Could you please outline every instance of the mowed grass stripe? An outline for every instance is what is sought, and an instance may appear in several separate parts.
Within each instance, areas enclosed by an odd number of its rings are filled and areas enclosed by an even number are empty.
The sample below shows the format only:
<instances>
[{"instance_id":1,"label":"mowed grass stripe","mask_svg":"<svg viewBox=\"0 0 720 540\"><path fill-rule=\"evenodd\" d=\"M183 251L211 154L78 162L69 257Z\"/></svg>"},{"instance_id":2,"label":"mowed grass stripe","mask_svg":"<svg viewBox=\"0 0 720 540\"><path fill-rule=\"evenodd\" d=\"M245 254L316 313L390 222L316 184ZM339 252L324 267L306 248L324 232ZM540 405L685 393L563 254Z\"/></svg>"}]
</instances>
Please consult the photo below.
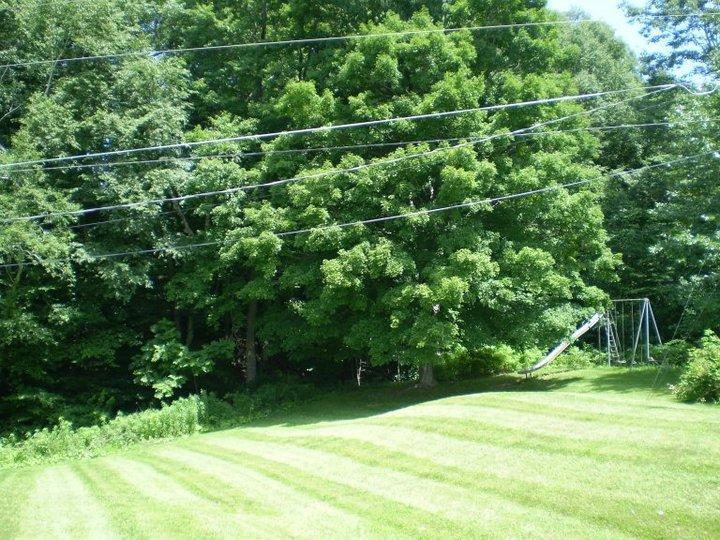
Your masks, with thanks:
<instances>
[{"instance_id":1,"label":"mowed grass stripe","mask_svg":"<svg viewBox=\"0 0 720 540\"><path fill-rule=\"evenodd\" d=\"M469 489L409 474L387 467L366 464L334 454L313 450L292 445L234 437L209 437L204 442L227 450L244 452L286 465L324 480L345 484L350 488L365 491L436 515L468 527L478 527L487 534L512 526L520 533L533 535L550 534L558 527L564 527L586 537L617 537L616 531L609 531L590 526L579 520L559 515L552 515L553 526L549 528L546 520L547 510L529 508L515 502L492 493L476 489Z\"/></svg>"},{"instance_id":2,"label":"mowed grass stripe","mask_svg":"<svg viewBox=\"0 0 720 540\"><path fill-rule=\"evenodd\" d=\"M658 477L673 481L691 479L720 477L720 463L702 454L702 449L687 450L669 446L660 450L640 442L619 444L611 439L590 443L580 438L529 432L521 428L510 426L499 426L495 423L485 423L475 419L444 419L437 417L385 417L363 421L363 425L369 425L414 429L456 439L494 446L501 451L514 448L527 450L535 453L527 456L530 463L536 458L535 465L544 469L546 456L556 456L567 463L585 458L601 463L605 463L614 469L621 469L628 473L628 481L635 477L633 473L636 467L650 468ZM588 463L596 477L595 463Z\"/></svg>"},{"instance_id":3,"label":"mowed grass stripe","mask_svg":"<svg viewBox=\"0 0 720 540\"><path fill-rule=\"evenodd\" d=\"M681 429L689 424L695 427L715 428L720 427L720 418L717 412L717 408L711 405L696 404L694 405L677 403L674 398L666 395L665 399L648 394L645 400L617 401L609 402L591 394L571 394L561 393L562 400L554 400L552 394L543 394L519 393L507 396L527 402L535 401L539 406L551 405L559 401L565 406L579 410L596 412L612 416L629 417L645 420L654 421L658 420L672 424Z\"/></svg>"},{"instance_id":4,"label":"mowed grass stripe","mask_svg":"<svg viewBox=\"0 0 720 540\"><path fill-rule=\"evenodd\" d=\"M501 428L520 429L530 435L547 435L584 441L591 444L613 441L616 445L639 444L651 448L660 455L667 451L690 452L695 443L702 445L702 451L706 458L720 462L720 449L717 444L718 438L714 433L697 433L692 444L681 438L670 439L667 432L648 426L647 428L614 426L606 422L596 423L561 418L534 412L521 412L484 406L480 404L472 405L451 405L431 404L382 415L375 418L431 418L440 422L452 419L472 421Z\"/></svg>"},{"instance_id":5,"label":"mowed grass stripe","mask_svg":"<svg viewBox=\"0 0 720 540\"><path fill-rule=\"evenodd\" d=\"M152 500L165 505L169 504L174 507L175 511L193 517L197 525L212 536L225 537L230 534L257 534L265 531L259 530L255 522L248 519L249 516L237 510L230 512L213 497L207 497L205 489L201 494L173 478L159 471L154 464L150 465L137 460L118 457L114 457L107 460L107 466L111 467L142 494Z\"/></svg>"},{"instance_id":6,"label":"mowed grass stripe","mask_svg":"<svg viewBox=\"0 0 720 540\"><path fill-rule=\"evenodd\" d=\"M483 395L466 400L463 405L448 404L444 401L418 407L407 413L399 413L395 416L427 416L434 417L443 413L443 407L449 407L447 417L472 420L485 425L491 424L504 429L520 429L525 433L548 435L564 439L589 439L593 441L622 441L623 445L614 447L640 446L646 451L649 445L662 455L675 454L697 464L705 462L716 464L720 471L720 430L701 424L696 424L689 419L681 425L677 423L663 422L662 418L649 418L643 421L635 420L628 424L620 417L603 413L596 414L583 411L574 412L573 405L563 403L560 397L553 406L539 407L531 401L518 400L516 395L496 398ZM530 422L537 426L551 425L553 429L539 427L531 430L526 427ZM518 414L523 419L518 422Z\"/></svg>"},{"instance_id":7,"label":"mowed grass stripe","mask_svg":"<svg viewBox=\"0 0 720 540\"><path fill-rule=\"evenodd\" d=\"M358 432L347 438L328 436L279 438L274 440L287 445L297 445L338 455L372 466L386 466L407 474L494 494L542 511L552 520L559 514L592 522L602 529L613 528L622 533L655 537L674 537L679 531L692 531L698 534L708 530L720 531L720 523L716 512L697 513L692 510L692 501L663 501L649 493L625 494L618 496L617 491L594 488L592 481L577 481L572 467L561 468L548 474L542 470L532 471L528 466L522 472L497 460L497 464L503 470L499 474L485 461L479 464L474 463L475 459L482 460L483 456L467 446L437 445L430 434L418 432L414 434L401 430L396 434L391 430L368 434L366 426L358 426ZM707 501L703 508L713 508L714 501Z\"/></svg>"},{"instance_id":8,"label":"mowed grass stripe","mask_svg":"<svg viewBox=\"0 0 720 540\"><path fill-rule=\"evenodd\" d=\"M365 529L369 528L364 518L337 508L326 502L292 488L279 481L265 476L251 469L212 456L180 448L155 449L146 459L164 463L161 470L176 479L181 470L184 477L201 479L227 505L229 510L236 506L238 497L252 503L252 518L268 532L276 535L313 537L317 535L336 534L339 530L352 531L353 536L365 536Z\"/></svg>"},{"instance_id":9,"label":"mowed grass stripe","mask_svg":"<svg viewBox=\"0 0 720 540\"><path fill-rule=\"evenodd\" d=\"M419 510L412 506L360 490L352 489L342 483L320 478L297 468L237 450L230 450L197 442L184 443L184 447L191 448L203 455L216 457L230 464L234 463L249 467L266 476L279 481L317 499L349 512L366 517L370 524L372 537L389 538L425 537L430 538L476 538L489 536L480 534L478 530L427 512ZM345 531L340 534L340 538L351 537Z\"/></svg>"},{"instance_id":10,"label":"mowed grass stripe","mask_svg":"<svg viewBox=\"0 0 720 540\"><path fill-rule=\"evenodd\" d=\"M677 404L667 395L650 395L654 371L590 370L529 381L495 380L442 386L433 391L377 387L330 395L297 409L239 429L147 445L96 460L0 473L0 537L127 538L303 537L384 538L580 537L585 538L720 538L720 408Z\"/></svg>"},{"instance_id":11,"label":"mowed grass stripe","mask_svg":"<svg viewBox=\"0 0 720 540\"><path fill-rule=\"evenodd\" d=\"M81 464L77 471L105 506L115 530L124 538L154 538L171 536L182 538L226 538L232 531L242 532L242 525L235 517L218 510L218 506L186 490L182 486L145 465L131 460L114 457Z\"/></svg>"},{"instance_id":12,"label":"mowed grass stripe","mask_svg":"<svg viewBox=\"0 0 720 540\"><path fill-rule=\"evenodd\" d=\"M0 537L13 538L18 538L23 522L23 514L22 510L26 505L36 478L40 474L41 469L36 468L13 471L5 474L0 481L0 531L2 531Z\"/></svg>"},{"instance_id":13,"label":"mowed grass stripe","mask_svg":"<svg viewBox=\"0 0 720 540\"><path fill-rule=\"evenodd\" d=\"M200 498L214 506L210 514L217 514L225 524L221 529L211 527L215 536L225 537L231 532L255 538L274 538L274 527L261 518L273 514L265 508L261 508L256 501L249 499L241 489L230 490L225 484L206 477L190 467L155 456L133 454L132 460L149 466L157 473L165 476L191 494Z\"/></svg>"},{"instance_id":14,"label":"mowed grass stripe","mask_svg":"<svg viewBox=\"0 0 720 540\"><path fill-rule=\"evenodd\" d=\"M681 419L682 415L669 414L671 411L653 409L639 412L637 405L628 404L608 406L583 400L566 400L564 395L559 399L543 399L537 395L521 393L498 394L494 393L465 397L461 399L455 398L435 402L439 406L476 406L496 408L518 412L535 414L616 426L646 429L652 425L653 430L661 431L664 435L667 431L697 434L700 426L716 431L720 429L720 421L709 420L707 415L690 415Z\"/></svg>"},{"instance_id":15,"label":"mowed grass stripe","mask_svg":"<svg viewBox=\"0 0 720 540\"><path fill-rule=\"evenodd\" d=\"M362 443L370 443L372 452L383 450L396 451L410 457L429 461L438 467L456 467L472 473L484 474L497 478L504 487L513 483L528 484L528 488L540 488L544 485L575 491L586 499L624 501L629 504L644 504L654 513L662 506L666 512L672 509L681 514L694 505L706 508L720 507L720 492L717 475L689 475L685 477L687 487L677 486L677 475L666 474L666 462L650 462L645 466L626 466L605 460L573 456L571 452L550 454L517 445L493 444L491 438L479 436L477 442L440 435L431 431L409 429L399 426L356 425L333 428L318 428L311 433L288 430L248 430L243 432L244 437L262 436L284 444L297 444L322 449L324 444L330 444L334 453L342 450L342 446L354 447ZM672 489L683 496L682 503L660 505L655 494L657 489ZM701 520L708 518L689 509L690 514ZM636 477L641 471L642 475L640 483ZM717 512L709 514L718 520Z\"/></svg>"},{"instance_id":16,"label":"mowed grass stripe","mask_svg":"<svg viewBox=\"0 0 720 540\"><path fill-rule=\"evenodd\" d=\"M72 537L89 538L115 538L116 534L110 525L105 509L92 494L81 479L65 464L44 470L37 478L24 512L23 523L19 537L24 538L68 538Z\"/></svg>"}]
</instances>

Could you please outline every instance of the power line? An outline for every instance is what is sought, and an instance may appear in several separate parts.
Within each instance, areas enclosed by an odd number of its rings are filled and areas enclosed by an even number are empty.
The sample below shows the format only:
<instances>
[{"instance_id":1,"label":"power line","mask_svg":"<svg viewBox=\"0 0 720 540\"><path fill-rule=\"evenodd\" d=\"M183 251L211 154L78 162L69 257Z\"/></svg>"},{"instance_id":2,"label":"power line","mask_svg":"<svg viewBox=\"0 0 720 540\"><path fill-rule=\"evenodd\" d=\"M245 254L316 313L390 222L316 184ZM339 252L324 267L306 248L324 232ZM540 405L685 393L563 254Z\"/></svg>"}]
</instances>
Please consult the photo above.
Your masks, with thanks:
<instances>
[{"instance_id":1,"label":"power line","mask_svg":"<svg viewBox=\"0 0 720 540\"><path fill-rule=\"evenodd\" d=\"M355 172L379 166L393 164L415 158L466 147L508 136L514 136L559 123L580 116L587 115L668 90L665 86L660 89L640 96L636 96L592 109L579 112L556 119L538 123L526 128L522 128L511 132L491 135L483 138L453 146L435 149L384 160L368 163L345 169L328 171L258 184L235 187L226 189L181 196L153 199L131 203L127 203L70 211L55 212L26 216L18 216L0 221L0 223L13 223L21 221L31 221L53 217L68 216L79 216L104 211L135 208L152 204L161 204L167 202L176 203L199 198L222 195L226 195L256 189L274 187L291 183L341 174Z\"/></svg>"},{"instance_id":2,"label":"power line","mask_svg":"<svg viewBox=\"0 0 720 540\"><path fill-rule=\"evenodd\" d=\"M67 227L67 229L72 230L86 229L97 226L116 223L128 221L137 219L134 217L128 217L124 218L119 218L102 221L83 224L78 224ZM168 215L177 213L174 211L165 211L155 214L153 217Z\"/></svg>"},{"instance_id":3,"label":"power line","mask_svg":"<svg viewBox=\"0 0 720 540\"><path fill-rule=\"evenodd\" d=\"M197 141L93 153L0 164L0 169L9 169L13 167L62 162L85 159L125 155L143 152L177 149L185 149L212 144L248 141L254 141L277 138L283 136L294 136L358 128L373 127L407 121L416 121L457 116L470 113L487 112L571 101L582 101L607 96L659 89L668 90L682 87L677 84L664 84L644 87L631 88L535 100L439 112L421 114L383 119L299 129L259 134L255 134Z\"/></svg>"},{"instance_id":4,"label":"power line","mask_svg":"<svg viewBox=\"0 0 720 540\"><path fill-rule=\"evenodd\" d=\"M468 208L522 198L539 194L543 194L593 183L599 179L589 179L502 196L477 200L441 207L419 210L411 212L336 224L332 224L281 232L272 234L278 237L288 237L326 230L347 228L393 221L426 215L432 215L443 212ZM160 248L95 255L89 255L90 260L108 259L170 252L176 250L196 249L222 244L220 240L200 243L171 246ZM637 174L649 170L668 166L700 158L709 155L718 155L717 149L712 151L645 166L628 171L621 171L609 174L602 181L614 177ZM9 269L35 263L35 261L27 261L23 263L12 263L0 265L0 269ZM55 263L72 262L72 258L41 261L47 263Z\"/></svg>"},{"instance_id":5,"label":"power line","mask_svg":"<svg viewBox=\"0 0 720 540\"><path fill-rule=\"evenodd\" d=\"M152 50L148 51L130 51L119 53L92 55L77 57L23 61L0 65L0 69L90 61L95 61L148 56L152 57L200 52L213 52L230 50L330 43L336 43L383 37L402 37L418 35L457 33L463 31L473 32L525 28L576 25L587 23L595 23L602 22L589 18L582 19L567 19L551 21L544 21L487 25L434 29L424 29L404 31L309 38L254 42ZM670 14L666 15L648 14L647 17L657 19L691 18L711 16L720 14L720 12L698 12L691 14Z\"/></svg>"},{"instance_id":6,"label":"power line","mask_svg":"<svg viewBox=\"0 0 720 540\"><path fill-rule=\"evenodd\" d=\"M451 210L462 209L487 204L491 204L521 198L532 195L541 194L577 186L586 185L596 181L596 179L589 179L545 188L492 198L461 203L454 205L430 209L424 209L413 212L340 224L335 224L303 229L280 234L276 236L288 236L335 228L346 228L354 226L378 223L437 213ZM713 151L642 167L629 171L623 171L609 174L605 179L634 174L656 168L664 167L718 153L714 149Z\"/></svg>"},{"instance_id":7,"label":"power line","mask_svg":"<svg viewBox=\"0 0 720 540\"><path fill-rule=\"evenodd\" d=\"M190 156L184 157L167 157L142 160L131 160L100 163L62 165L42 168L12 169L12 173L81 170L96 168L110 168L141 165L191 162L207 159L235 158L239 159L269 155L287 155L317 153L346 150L373 148L394 147L427 143L455 142L468 139L471 137L456 137L452 138L427 139L379 143L364 143L360 144L304 148L257 151L248 152L242 151L226 153ZM695 120L681 122L673 121L603 126L594 126L564 130L516 135L520 137L528 137L587 131L608 131L626 129L635 129L661 127L669 127L695 124L718 120L718 118ZM654 104L652 108L657 108L660 104Z\"/></svg>"},{"instance_id":8,"label":"power line","mask_svg":"<svg viewBox=\"0 0 720 540\"><path fill-rule=\"evenodd\" d=\"M514 137L525 138L564 134L585 131L597 131L616 130L626 128L665 127L696 123L697 121L687 122L670 122L639 124L601 126L571 129L519 134ZM378 143L362 145L355 145L332 147L289 150L283 152L296 152L319 151L356 148L361 147L390 146L398 146L415 144L448 142L465 140L469 138L459 138L409 141L392 143ZM75 230L86 229L98 226L124 222L136 219L135 217L126 217L69 226L68 230ZM230 157L251 155L256 153L242 154L231 154L197 157L191 159L198 159L224 157ZM165 211L154 215L153 217L175 214L175 211ZM514 145L522 142L517 140L510 143ZM126 162L130 164L139 162ZM181 160L185 158L175 158ZM159 160L149 160L154 162Z\"/></svg>"}]
</instances>

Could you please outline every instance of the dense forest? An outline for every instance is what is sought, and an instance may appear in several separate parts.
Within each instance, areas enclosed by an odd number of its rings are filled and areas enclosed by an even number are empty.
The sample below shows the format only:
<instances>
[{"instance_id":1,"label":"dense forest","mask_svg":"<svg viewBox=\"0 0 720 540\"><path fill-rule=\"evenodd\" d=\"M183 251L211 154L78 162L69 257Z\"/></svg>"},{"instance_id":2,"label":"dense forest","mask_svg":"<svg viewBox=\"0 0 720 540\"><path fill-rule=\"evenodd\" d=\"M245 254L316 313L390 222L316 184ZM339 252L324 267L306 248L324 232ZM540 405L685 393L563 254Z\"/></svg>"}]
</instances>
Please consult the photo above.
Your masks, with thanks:
<instances>
[{"instance_id":1,"label":"dense forest","mask_svg":"<svg viewBox=\"0 0 720 540\"><path fill-rule=\"evenodd\" d=\"M61 416L81 425L205 390L221 394L288 376L320 382L416 376L429 385L438 374L486 374L526 365L615 297L651 297L667 338L698 339L707 330L720 331L720 163L718 159L720 94L706 93L720 73L720 19L717 1L652 0L646 10L628 13L655 42L673 44L673 52L637 59L607 25L569 20L539 0L0 0L0 434L54 424Z\"/></svg>"}]
</instances>

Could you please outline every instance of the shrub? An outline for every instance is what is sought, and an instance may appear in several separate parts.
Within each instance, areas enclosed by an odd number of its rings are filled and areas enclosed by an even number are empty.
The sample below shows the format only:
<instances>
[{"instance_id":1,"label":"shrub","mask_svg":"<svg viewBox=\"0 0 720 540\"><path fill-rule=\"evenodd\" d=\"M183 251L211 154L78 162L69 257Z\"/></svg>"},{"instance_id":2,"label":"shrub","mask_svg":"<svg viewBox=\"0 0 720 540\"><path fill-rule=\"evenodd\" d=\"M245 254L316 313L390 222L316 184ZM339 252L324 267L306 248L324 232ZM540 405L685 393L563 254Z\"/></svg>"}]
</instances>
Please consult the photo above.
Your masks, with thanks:
<instances>
[{"instance_id":1,"label":"shrub","mask_svg":"<svg viewBox=\"0 0 720 540\"><path fill-rule=\"evenodd\" d=\"M0 441L0 468L68 459L95 457L113 449L121 448L145 441L186 436L205 430L222 428L240 424L266 415L280 408L309 399L312 394L312 387L289 379L233 394L221 399L212 394L203 394L180 399L159 409L149 410L127 415L119 414L116 418L95 426L74 428L70 422L62 420L52 429L36 430L23 438L11 437Z\"/></svg>"},{"instance_id":2,"label":"shrub","mask_svg":"<svg viewBox=\"0 0 720 540\"><path fill-rule=\"evenodd\" d=\"M202 422L207 428L220 429L244 423L269 414L275 411L309 400L315 392L312 385L300 382L290 378L286 378L272 383L262 385L255 389L248 389L226 395L222 399L214 394L203 394L202 398L205 405L205 416Z\"/></svg>"},{"instance_id":3,"label":"shrub","mask_svg":"<svg viewBox=\"0 0 720 540\"><path fill-rule=\"evenodd\" d=\"M707 331L701 341L699 346L689 351L689 360L681 376L679 383L673 390L677 397L682 401L720 403L720 338L713 331Z\"/></svg>"},{"instance_id":4,"label":"shrub","mask_svg":"<svg viewBox=\"0 0 720 540\"><path fill-rule=\"evenodd\" d=\"M436 376L439 381L453 381L510 373L518 371L522 363L523 354L518 352L506 345L496 345L479 348L470 358L464 357L461 361L436 367Z\"/></svg>"},{"instance_id":5,"label":"shrub","mask_svg":"<svg viewBox=\"0 0 720 540\"><path fill-rule=\"evenodd\" d=\"M213 342L198 351L192 351L181 342L180 332L171 321L164 319L151 327L154 337L143 346L140 354L135 357L132 366L136 382L140 385L150 387L154 390L156 399L165 400L178 394L190 378L210 372L216 359L229 359L232 355L233 346L231 342L224 340Z\"/></svg>"},{"instance_id":6,"label":"shrub","mask_svg":"<svg viewBox=\"0 0 720 540\"><path fill-rule=\"evenodd\" d=\"M0 466L37 463L67 458L73 459L97 456L104 451L127 446L143 441L187 435L200 431L200 420L203 414L204 404L197 396L180 399L157 410L150 410L128 415L119 415L114 419L98 425L74 429L71 423L63 419L52 429L47 428L30 433L23 439L13 438L0 442Z\"/></svg>"},{"instance_id":7,"label":"shrub","mask_svg":"<svg viewBox=\"0 0 720 540\"><path fill-rule=\"evenodd\" d=\"M654 346L652 349L652 356L658 363L676 366L685 365L688 360L691 348L691 344L683 340L674 340L659 346Z\"/></svg>"},{"instance_id":8,"label":"shrub","mask_svg":"<svg viewBox=\"0 0 720 540\"><path fill-rule=\"evenodd\" d=\"M567 369L571 370L588 368L605 363L605 357L603 353L593 348L582 348L575 346L570 346L552 365L553 368Z\"/></svg>"}]
</instances>

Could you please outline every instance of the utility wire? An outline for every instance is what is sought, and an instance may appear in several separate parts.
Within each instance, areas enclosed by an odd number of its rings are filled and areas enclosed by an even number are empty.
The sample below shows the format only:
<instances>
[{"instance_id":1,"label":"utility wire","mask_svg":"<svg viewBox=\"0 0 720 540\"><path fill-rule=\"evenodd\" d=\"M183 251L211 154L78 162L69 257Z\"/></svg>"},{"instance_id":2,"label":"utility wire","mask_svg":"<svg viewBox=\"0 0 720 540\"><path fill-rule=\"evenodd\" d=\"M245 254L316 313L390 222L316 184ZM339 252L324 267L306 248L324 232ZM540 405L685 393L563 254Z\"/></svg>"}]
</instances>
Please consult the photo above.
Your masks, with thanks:
<instances>
[{"instance_id":1,"label":"utility wire","mask_svg":"<svg viewBox=\"0 0 720 540\"><path fill-rule=\"evenodd\" d=\"M148 56L152 57L200 52L205 52L285 46L294 46L327 43L336 43L384 37L402 37L420 35L457 33L463 31L474 32L510 29L575 25L601 22L590 18L582 19L567 19L559 20L501 24L434 29L424 29L404 31L390 32L296 39L215 45L144 51L131 51L119 53L37 60L22 61L0 65L0 69L5 68L14 68L65 63L106 60ZM692 14L674 14L662 15L650 14L646 17L657 19L698 18L720 14L720 12L697 12Z\"/></svg>"},{"instance_id":2,"label":"utility wire","mask_svg":"<svg viewBox=\"0 0 720 540\"><path fill-rule=\"evenodd\" d=\"M592 131L615 130L623 128L661 127L664 126L681 125L683 123L678 123L663 122L663 123L618 125L610 126L602 126L549 131L516 135L517 138L527 138L578 132L583 131ZM349 149L382 146L399 146L415 144L448 142L464 140L468 140L467 136L463 138L438 139L430 140L423 140L389 143L380 143L361 145L356 145L279 151L280 153L285 152L303 152ZM134 217L125 217L90 223L74 225L67 227L69 230L85 229L97 226L128 221L135 219ZM191 158L196 159L226 157L241 157L255 154L257 153L238 154L234 153L233 154L217 155ZM156 214L156 216L175 214L175 211L167 211ZM512 141L511 145L516 145L522 141ZM259 152L258 154L263 154L266 152ZM181 161L184 158L176 158ZM139 163L137 162L127 162L130 163ZM152 160L153 163L158 160Z\"/></svg>"},{"instance_id":3,"label":"utility wire","mask_svg":"<svg viewBox=\"0 0 720 540\"><path fill-rule=\"evenodd\" d=\"M548 131L534 133L520 134L516 135L517 138L525 138L564 134L585 131L593 131L616 130L623 128L668 127L675 125L679 125L695 123L697 121L684 122L669 122L642 124L636 124L604 126ZM390 146L397 146L437 142L438 143L464 140L468 140L467 136L466 138L460 138L425 140L411 141L391 143L379 143L364 145L357 145L291 150L283 151L285 152L298 152L319 151L343 149L351 149L361 147ZM135 217L125 217L95 222L73 225L66 228L73 230L85 229L103 225L130 221L136 219ZM244 156L256 154L255 153L241 154L234 154L206 156L210 158ZM167 211L156 214L152 217L175 214L175 211ZM521 143L519 139L509 144L514 145ZM194 159L203 159L203 157L195 157ZM184 158L176 158L181 161ZM130 163L139 163L137 162L127 162ZM158 160L151 160L154 162Z\"/></svg>"},{"instance_id":4,"label":"utility wire","mask_svg":"<svg viewBox=\"0 0 720 540\"><path fill-rule=\"evenodd\" d=\"M502 196L471 201L447 206L428 209L337 224L332 224L281 232L272 234L278 237L290 237L324 230L341 229L407 219L420 216L433 215L438 213L469 208L523 198L534 195L548 193L589 184L599 180L594 178ZM178 245L152 249L95 255L89 255L90 260L108 259L171 252L177 250L197 249L212 246L221 245L222 241L209 241L201 243ZM718 155L718 150L712 151L645 166L628 171L621 171L613 173L600 180L606 180L613 177L631 175L657 168L665 167L692 160L709 155ZM0 269L12 269L28 264L32 264L36 261L27 261L23 263L13 263L0 265ZM73 259L58 259L52 260L40 261L46 263L55 263L72 262Z\"/></svg>"},{"instance_id":5,"label":"utility wire","mask_svg":"<svg viewBox=\"0 0 720 540\"><path fill-rule=\"evenodd\" d=\"M155 164L165 164L191 162L207 159L235 158L239 159L272 155L286 155L315 153L372 148L394 147L418 144L426 144L448 142L455 142L472 138L470 137L456 137L452 138L427 139L379 143L364 143L360 144L290 149L255 151L243 151L182 157L167 157L142 160L130 160L99 163L65 165L41 168L13 169L9 172L15 173L81 170L96 168L109 168ZM587 131L611 131L615 130L681 126L715 121L719 118L713 118L705 120L673 121L631 124L623 124L604 126L592 126L580 128L517 135L517 137L530 137ZM657 108L659 103L652 107Z\"/></svg>"},{"instance_id":6,"label":"utility wire","mask_svg":"<svg viewBox=\"0 0 720 540\"><path fill-rule=\"evenodd\" d=\"M78 224L67 227L67 229L71 230L75 230L91 228L97 226L103 225L123 222L138 219L135 217L127 217L125 218L119 218L96 222L82 224ZM176 211L164 211L156 214L152 217L164 216L165 215L176 214Z\"/></svg>"},{"instance_id":7,"label":"utility wire","mask_svg":"<svg viewBox=\"0 0 720 540\"><path fill-rule=\"evenodd\" d=\"M72 211L53 212L27 216L21 216L0 220L0 223L13 223L21 221L31 221L53 217L85 215L103 211L135 208L152 204L161 204L167 202L177 203L189 200L213 196L233 194L239 192L262 188L268 188L306 180L315 179L339 174L357 172L374 167L393 164L416 158L475 145L500 138L517 135L532 131L577 117L586 115L617 106L623 103L639 99L668 90L667 86L661 89L645 94L569 115L560 118L538 123L526 128L522 128L511 132L494 134L483 138L453 146L439 148L388 159L362 164L351 168L328 171L269 182L181 196L154 199Z\"/></svg>"},{"instance_id":8,"label":"utility wire","mask_svg":"<svg viewBox=\"0 0 720 540\"><path fill-rule=\"evenodd\" d=\"M372 127L400 122L452 117L470 113L489 112L548 104L553 104L571 101L582 101L607 96L659 89L668 90L682 87L676 83L598 92L576 95L542 99L504 104L414 115L351 123L340 124L267 133L246 135L198 141L144 147L41 159L20 162L0 163L0 170L20 166L63 162L84 159L126 155L143 152L177 149L186 149L213 144L271 139L283 136L292 136L359 128Z\"/></svg>"}]
</instances>

